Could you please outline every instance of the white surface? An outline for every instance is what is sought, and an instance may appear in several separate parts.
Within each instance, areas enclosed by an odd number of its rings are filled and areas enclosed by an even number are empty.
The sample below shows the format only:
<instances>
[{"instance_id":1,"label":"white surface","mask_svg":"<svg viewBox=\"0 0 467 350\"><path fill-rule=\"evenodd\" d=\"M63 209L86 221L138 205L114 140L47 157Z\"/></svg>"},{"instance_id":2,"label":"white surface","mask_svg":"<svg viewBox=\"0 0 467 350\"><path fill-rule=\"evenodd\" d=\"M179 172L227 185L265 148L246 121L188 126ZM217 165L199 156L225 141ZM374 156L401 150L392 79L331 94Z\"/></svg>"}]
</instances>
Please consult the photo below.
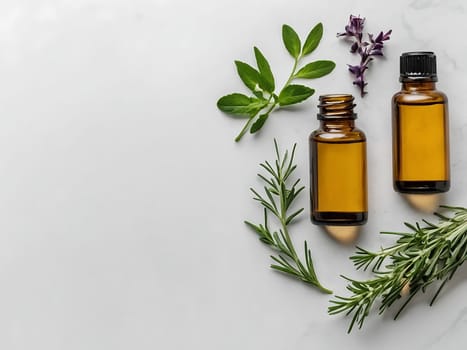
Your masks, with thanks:
<instances>
[{"instance_id":1,"label":"white surface","mask_svg":"<svg viewBox=\"0 0 467 350\"><path fill-rule=\"evenodd\" d=\"M5 0L0 3L0 257L0 349L271 349L459 349L467 340L466 268L462 268L433 308L426 306L432 292L415 300L397 322L392 321L395 310L382 317L372 316L361 331L345 334L349 319L327 316L328 297L268 269L269 252L243 224L243 219L261 220L261 209L251 200L248 187L260 185L255 176L260 161L273 158L273 137L277 137L283 149L298 141L298 176L308 185L307 136L317 126L315 105L319 94L338 92L356 93L345 65L358 59L348 53L348 45L334 37L336 32L342 31L350 13L367 17L367 31L394 29L386 48L386 59L374 62L368 75L368 97L357 97L358 124L368 135L370 219L357 244L373 249L392 240L378 236L380 230L400 230L403 221L412 221L425 216L411 209L391 188L390 98L398 88L398 57L401 52L411 50L434 50L438 56L439 86L450 98L452 169L452 189L443 202L467 206L465 93L467 89L466 44L467 15L464 1L423 0L382 2L370 1L281 1L95 0L31 1ZM293 63L281 43L280 25L289 23L303 36L320 20L326 31L320 47L309 59L334 59L338 66L332 75L309 83L318 92L297 111L275 113L257 138L247 135L239 145L232 142L243 123L219 112L214 104L221 95L235 91L246 92L235 72L233 59L253 62L252 46L257 44L268 58L281 85ZM311 244L317 272L323 284L344 295L346 286L339 274L358 277L348 258L355 248L336 243L304 217L292 230L297 245L306 238ZM308 209L308 195L302 195L299 204Z\"/></svg>"}]
</instances>

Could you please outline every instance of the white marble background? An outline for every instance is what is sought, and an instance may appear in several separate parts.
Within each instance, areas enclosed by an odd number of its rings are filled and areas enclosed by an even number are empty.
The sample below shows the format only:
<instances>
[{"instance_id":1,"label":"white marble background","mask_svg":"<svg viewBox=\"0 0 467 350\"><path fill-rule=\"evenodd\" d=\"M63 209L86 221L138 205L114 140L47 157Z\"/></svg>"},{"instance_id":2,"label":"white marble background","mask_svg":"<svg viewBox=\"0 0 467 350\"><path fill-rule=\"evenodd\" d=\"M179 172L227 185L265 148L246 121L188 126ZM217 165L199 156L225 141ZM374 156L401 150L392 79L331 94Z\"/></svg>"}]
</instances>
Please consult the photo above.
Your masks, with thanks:
<instances>
[{"instance_id":1,"label":"white marble background","mask_svg":"<svg viewBox=\"0 0 467 350\"><path fill-rule=\"evenodd\" d=\"M249 186L260 186L255 176L259 162L273 157L272 141L275 136L284 148L298 142L298 174L307 185L307 135L317 126L315 106L318 94L341 92L356 93L345 65L358 59L348 53L348 46L335 38L351 13L367 17L367 31L394 30L383 60L375 61L368 75L368 97L357 97L358 124L368 135L370 218L357 244L373 249L393 241L378 234L379 230L401 230L403 221L413 221L425 216L409 207L391 188L390 98L398 88L398 56L405 50L434 50L438 56L439 86L450 98L452 150L452 189L442 202L467 206L466 98L467 78L466 2L459 0L327 1L189 0L2 0L0 6L0 349L97 349L348 349L461 349L467 342L467 269L461 269L432 308L426 306L433 291L416 299L397 322L392 321L395 309L382 317L371 316L363 330L346 335L348 319L327 316L328 297L268 269L269 252L243 224L243 219L260 220L261 210L250 198ZM324 22L324 40L311 59L334 59L338 66L332 75L311 83L318 92L296 112L276 112L258 137L247 137L238 145L232 141L242 124L216 110L216 98L233 91L245 91L235 73L233 59L253 62L252 45L258 45L269 59L279 82L284 82L292 61L281 44L281 24L290 23L303 37L318 20ZM359 278L348 259L355 247L339 245L304 217L292 230L297 243L309 240L321 282L341 295L346 291L340 273ZM298 202L308 210L308 198L304 194Z\"/></svg>"}]
</instances>

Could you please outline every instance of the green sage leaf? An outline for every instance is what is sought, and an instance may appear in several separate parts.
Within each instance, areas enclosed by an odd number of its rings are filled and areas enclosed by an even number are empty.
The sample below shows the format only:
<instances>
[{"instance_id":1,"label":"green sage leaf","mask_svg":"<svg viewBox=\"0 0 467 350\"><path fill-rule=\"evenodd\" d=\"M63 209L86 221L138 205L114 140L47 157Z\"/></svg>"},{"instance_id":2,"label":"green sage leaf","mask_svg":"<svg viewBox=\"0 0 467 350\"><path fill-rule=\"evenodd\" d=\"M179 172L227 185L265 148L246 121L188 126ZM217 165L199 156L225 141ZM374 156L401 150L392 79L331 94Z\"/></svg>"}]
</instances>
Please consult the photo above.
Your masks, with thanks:
<instances>
[{"instance_id":1,"label":"green sage leaf","mask_svg":"<svg viewBox=\"0 0 467 350\"><path fill-rule=\"evenodd\" d=\"M218 100L217 105L220 110L226 113L241 117L248 118L254 115L267 105L267 101L261 99L253 98L247 96L239 93L234 93L222 97Z\"/></svg>"},{"instance_id":2,"label":"green sage leaf","mask_svg":"<svg viewBox=\"0 0 467 350\"><path fill-rule=\"evenodd\" d=\"M250 129L250 133L252 134L255 133L261 129L266 121L269 115L270 114L261 114L251 127Z\"/></svg>"},{"instance_id":3,"label":"green sage leaf","mask_svg":"<svg viewBox=\"0 0 467 350\"><path fill-rule=\"evenodd\" d=\"M275 90L275 83L272 71L269 64L267 60L262 53L257 47L254 47L254 51L257 64L260 74L261 78L259 83L262 88L267 91L271 93Z\"/></svg>"},{"instance_id":4,"label":"green sage leaf","mask_svg":"<svg viewBox=\"0 0 467 350\"><path fill-rule=\"evenodd\" d=\"M250 112L250 116L252 117L256 115L259 111L268 105L268 101L263 99L258 99L254 98L256 99L252 99L252 104L251 102L249 106Z\"/></svg>"},{"instance_id":5,"label":"green sage leaf","mask_svg":"<svg viewBox=\"0 0 467 350\"><path fill-rule=\"evenodd\" d=\"M302 50L302 55L307 55L314 51L320 42L323 34L323 27L322 23L318 23L310 32L307 37Z\"/></svg>"},{"instance_id":6,"label":"green sage leaf","mask_svg":"<svg viewBox=\"0 0 467 350\"><path fill-rule=\"evenodd\" d=\"M315 90L305 86L301 85L289 85L280 92L279 98L279 102L280 106L292 105L303 101L310 97L315 91Z\"/></svg>"},{"instance_id":7,"label":"green sage leaf","mask_svg":"<svg viewBox=\"0 0 467 350\"><path fill-rule=\"evenodd\" d=\"M262 91L253 91L253 94L260 99L264 99L264 95L263 95Z\"/></svg>"},{"instance_id":8,"label":"green sage leaf","mask_svg":"<svg viewBox=\"0 0 467 350\"><path fill-rule=\"evenodd\" d=\"M321 77L328 74L333 71L335 67L335 63L333 61L322 60L316 61L310 63L306 65L297 72L294 77L296 78L313 79Z\"/></svg>"},{"instance_id":9,"label":"green sage leaf","mask_svg":"<svg viewBox=\"0 0 467 350\"><path fill-rule=\"evenodd\" d=\"M240 77L243 82L251 91L255 91L257 89L257 85L259 85L260 77L260 73L254 68L248 64L240 61L235 61L235 64L237 68L237 71Z\"/></svg>"},{"instance_id":10,"label":"green sage leaf","mask_svg":"<svg viewBox=\"0 0 467 350\"><path fill-rule=\"evenodd\" d=\"M294 29L286 24L284 24L282 28L282 36L285 47L292 56L293 57L297 59L299 57L301 49L301 43L298 35L294 30Z\"/></svg>"}]
</instances>

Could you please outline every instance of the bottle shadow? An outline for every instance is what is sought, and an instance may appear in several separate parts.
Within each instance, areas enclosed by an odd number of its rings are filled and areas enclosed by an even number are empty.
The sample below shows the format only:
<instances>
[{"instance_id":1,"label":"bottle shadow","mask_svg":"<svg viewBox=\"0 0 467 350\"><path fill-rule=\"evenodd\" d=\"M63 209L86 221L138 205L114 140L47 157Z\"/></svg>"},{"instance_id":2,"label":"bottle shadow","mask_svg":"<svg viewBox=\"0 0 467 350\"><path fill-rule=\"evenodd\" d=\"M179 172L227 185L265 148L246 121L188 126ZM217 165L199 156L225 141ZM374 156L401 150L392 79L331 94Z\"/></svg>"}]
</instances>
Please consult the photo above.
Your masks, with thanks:
<instances>
[{"instance_id":1,"label":"bottle shadow","mask_svg":"<svg viewBox=\"0 0 467 350\"><path fill-rule=\"evenodd\" d=\"M403 194L402 197L412 208L424 213L428 213L430 214L434 213L437 209L443 197L442 194Z\"/></svg>"},{"instance_id":2,"label":"bottle shadow","mask_svg":"<svg viewBox=\"0 0 467 350\"><path fill-rule=\"evenodd\" d=\"M360 234L361 226L323 226L323 228L329 237L342 244L347 245L351 245L356 242Z\"/></svg>"},{"instance_id":3,"label":"bottle shadow","mask_svg":"<svg viewBox=\"0 0 467 350\"><path fill-rule=\"evenodd\" d=\"M439 207L440 203L444 197L444 194L403 194L402 197L409 206L422 213L433 214ZM322 227L329 237L341 244L346 245L353 245L358 239L363 226L322 226Z\"/></svg>"}]
</instances>

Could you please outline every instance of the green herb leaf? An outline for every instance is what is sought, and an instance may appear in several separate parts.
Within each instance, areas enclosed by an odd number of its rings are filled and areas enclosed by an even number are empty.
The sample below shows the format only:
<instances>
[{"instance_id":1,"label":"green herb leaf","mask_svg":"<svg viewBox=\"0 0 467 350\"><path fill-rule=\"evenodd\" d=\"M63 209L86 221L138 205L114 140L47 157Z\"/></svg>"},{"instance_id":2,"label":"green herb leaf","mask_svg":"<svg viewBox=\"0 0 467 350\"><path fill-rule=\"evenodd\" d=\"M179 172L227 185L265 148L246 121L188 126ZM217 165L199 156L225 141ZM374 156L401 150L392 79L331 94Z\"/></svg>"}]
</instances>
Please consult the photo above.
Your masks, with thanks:
<instances>
[{"instance_id":1,"label":"green herb leaf","mask_svg":"<svg viewBox=\"0 0 467 350\"><path fill-rule=\"evenodd\" d=\"M299 57L301 49L301 43L298 35L294 30L294 29L286 24L284 24L282 28L282 36L284 44L289 53L296 59Z\"/></svg>"},{"instance_id":2,"label":"green herb leaf","mask_svg":"<svg viewBox=\"0 0 467 350\"><path fill-rule=\"evenodd\" d=\"M301 85L290 85L282 90L279 96L279 102L280 106L292 105L303 101L310 97L315 91L315 90L305 86Z\"/></svg>"},{"instance_id":3,"label":"green herb leaf","mask_svg":"<svg viewBox=\"0 0 467 350\"><path fill-rule=\"evenodd\" d=\"M264 96L262 92L260 91L253 91L253 94L260 99L263 99L264 101Z\"/></svg>"},{"instance_id":4,"label":"green herb leaf","mask_svg":"<svg viewBox=\"0 0 467 350\"><path fill-rule=\"evenodd\" d=\"M261 129L269 116L269 114L261 114L251 127L250 129L250 133L252 134L255 133Z\"/></svg>"},{"instance_id":5,"label":"green herb leaf","mask_svg":"<svg viewBox=\"0 0 467 350\"><path fill-rule=\"evenodd\" d=\"M323 27L322 23L318 23L309 33L303 46L302 53L303 56L307 55L314 51L319 44L321 40L323 33Z\"/></svg>"},{"instance_id":6,"label":"green herb leaf","mask_svg":"<svg viewBox=\"0 0 467 350\"><path fill-rule=\"evenodd\" d=\"M225 96L218 100L218 108L227 113L242 117L248 117L235 141L239 142L246 132L255 133L264 125L270 114L281 107L301 102L313 94L314 90L304 86L292 84L296 78L315 78L327 74L334 68L335 64L330 61L318 61L306 66L299 70L303 56L312 52L320 42L323 31L322 23L318 23L309 33L302 50L300 39L292 27L286 24L282 25L282 36L285 47L294 59L293 65L290 73L281 90L275 91L276 82L269 63L259 48L254 47L257 68L241 61L235 61L237 71L242 81L251 91L251 97L240 94L233 94ZM262 113L260 117L255 117Z\"/></svg>"},{"instance_id":7,"label":"green herb leaf","mask_svg":"<svg viewBox=\"0 0 467 350\"><path fill-rule=\"evenodd\" d=\"M247 96L239 93L232 93L234 94L227 95L220 98L217 103L218 108L224 112L234 115L242 117L250 117L255 114L267 104L267 101L261 100L262 99L252 98Z\"/></svg>"},{"instance_id":8,"label":"green herb leaf","mask_svg":"<svg viewBox=\"0 0 467 350\"><path fill-rule=\"evenodd\" d=\"M318 61L312 62L306 65L302 68L295 74L295 78L312 79L318 78L328 74L332 72L335 67L335 63L331 61L325 60Z\"/></svg>"},{"instance_id":9,"label":"green herb leaf","mask_svg":"<svg viewBox=\"0 0 467 350\"><path fill-rule=\"evenodd\" d=\"M235 64L237 68L237 71L241 79L246 86L252 91L256 91L259 84L260 78L260 73L254 68L248 64L240 61L235 61Z\"/></svg>"},{"instance_id":10,"label":"green herb leaf","mask_svg":"<svg viewBox=\"0 0 467 350\"><path fill-rule=\"evenodd\" d=\"M273 75L270 66L268 62L260 50L256 47L254 47L254 51L257 64L260 74L261 78L260 85L265 91L272 93L275 88L275 83Z\"/></svg>"}]
</instances>

